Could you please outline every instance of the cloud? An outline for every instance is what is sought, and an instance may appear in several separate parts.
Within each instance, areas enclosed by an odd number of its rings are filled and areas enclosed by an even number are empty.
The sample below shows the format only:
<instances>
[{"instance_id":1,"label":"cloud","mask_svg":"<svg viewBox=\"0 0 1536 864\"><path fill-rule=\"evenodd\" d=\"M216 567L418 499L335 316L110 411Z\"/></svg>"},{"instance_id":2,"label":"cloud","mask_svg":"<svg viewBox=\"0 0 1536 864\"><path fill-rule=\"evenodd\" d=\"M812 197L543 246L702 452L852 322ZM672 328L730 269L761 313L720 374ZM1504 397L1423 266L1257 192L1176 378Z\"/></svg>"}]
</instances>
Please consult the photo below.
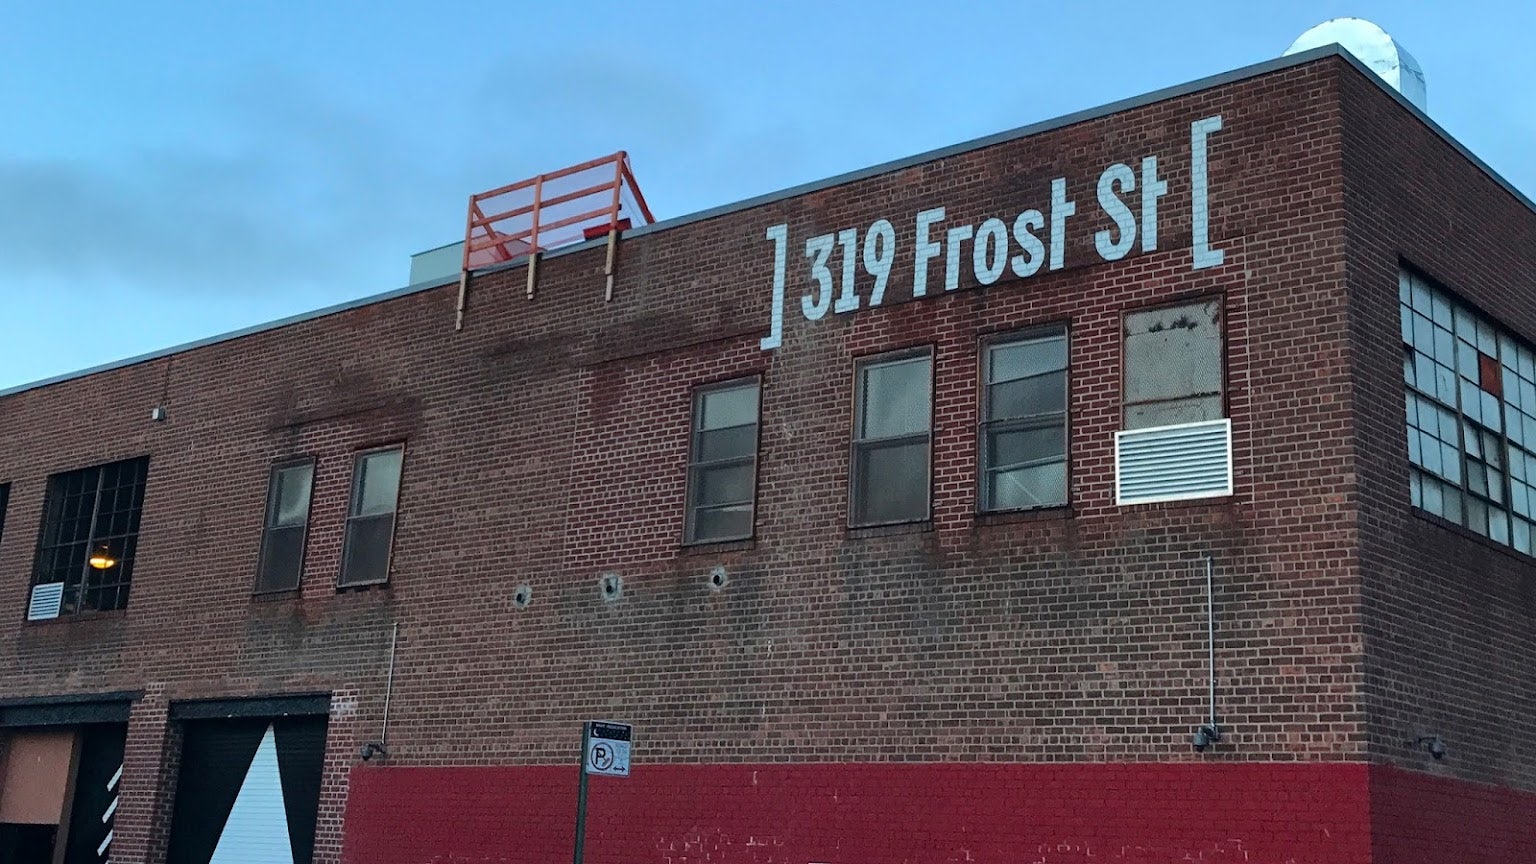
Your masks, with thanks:
<instances>
[{"instance_id":1,"label":"cloud","mask_svg":"<svg viewBox=\"0 0 1536 864\"><path fill-rule=\"evenodd\" d=\"M431 170L412 170L415 165L428 165L388 123L345 108L278 76L235 86L202 126L207 133L169 147L127 146L118 155L93 160L0 156L0 275L12 278L109 281L156 292L301 291L314 286L353 281L358 269L395 275L384 284L361 286L353 294L381 290L403 283L413 236L423 230L411 198L430 183Z\"/></svg>"}]
</instances>

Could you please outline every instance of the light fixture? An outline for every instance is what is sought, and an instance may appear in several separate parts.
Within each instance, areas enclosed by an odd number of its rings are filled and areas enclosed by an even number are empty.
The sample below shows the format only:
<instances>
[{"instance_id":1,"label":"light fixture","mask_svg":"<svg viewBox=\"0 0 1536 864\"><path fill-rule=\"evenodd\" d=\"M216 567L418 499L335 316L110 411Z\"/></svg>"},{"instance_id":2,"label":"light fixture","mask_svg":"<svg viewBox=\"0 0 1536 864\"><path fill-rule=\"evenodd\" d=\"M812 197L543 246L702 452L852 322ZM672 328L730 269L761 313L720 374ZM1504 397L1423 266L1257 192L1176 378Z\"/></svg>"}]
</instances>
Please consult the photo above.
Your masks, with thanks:
<instances>
[{"instance_id":1,"label":"light fixture","mask_svg":"<svg viewBox=\"0 0 1536 864\"><path fill-rule=\"evenodd\" d=\"M1437 735L1425 735L1408 742L1410 747L1418 748L1423 746L1432 757L1437 760L1443 759L1446 754L1447 749L1442 739Z\"/></svg>"},{"instance_id":2,"label":"light fixture","mask_svg":"<svg viewBox=\"0 0 1536 864\"><path fill-rule=\"evenodd\" d=\"M109 569L117 565L118 561L112 554L110 549L105 543L94 550L88 559L88 563L93 569L102 570Z\"/></svg>"}]
</instances>

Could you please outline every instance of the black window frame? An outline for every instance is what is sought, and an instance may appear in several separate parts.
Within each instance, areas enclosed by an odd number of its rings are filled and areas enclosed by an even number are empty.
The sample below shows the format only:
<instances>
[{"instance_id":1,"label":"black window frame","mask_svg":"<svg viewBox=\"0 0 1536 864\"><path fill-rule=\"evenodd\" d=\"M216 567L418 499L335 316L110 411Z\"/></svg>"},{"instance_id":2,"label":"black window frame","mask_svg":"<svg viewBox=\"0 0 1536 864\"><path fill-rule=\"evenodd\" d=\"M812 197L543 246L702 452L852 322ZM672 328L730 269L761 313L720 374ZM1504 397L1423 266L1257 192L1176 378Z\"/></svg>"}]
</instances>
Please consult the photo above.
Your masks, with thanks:
<instances>
[{"instance_id":1,"label":"black window frame","mask_svg":"<svg viewBox=\"0 0 1536 864\"><path fill-rule=\"evenodd\" d=\"M847 482L847 524L849 529L877 528L887 526L919 524L931 521L933 512L933 467L934 411L937 351L935 345L926 344L860 356L854 359L852 406ZM875 447L891 447L914 443L919 439L924 442L925 476L924 512L921 516L881 520L861 520L858 492L862 475L859 469L861 451ZM918 359L927 360L929 384L927 399L928 405L926 429L923 433L866 438L863 432L865 412L865 383L867 371L875 367L907 363Z\"/></svg>"},{"instance_id":2,"label":"black window frame","mask_svg":"<svg viewBox=\"0 0 1536 864\"><path fill-rule=\"evenodd\" d=\"M762 376L756 373L693 387L691 396L690 437L686 484L683 545L703 545L751 540L755 535L757 508L758 474L761 450L762 406ZM704 403L708 396L749 387L754 389L754 412L751 454L704 461L701 457L703 434L708 431L722 431L741 427L725 427L720 430L701 429ZM700 504L697 499L701 487L700 475L712 469L736 467L750 463L751 489L747 501L712 505ZM750 508L746 533L723 536L700 537L698 533L698 515L701 510L739 505L744 503Z\"/></svg>"},{"instance_id":3,"label":"black window frame","mask_svg":"<svg viewBox=\"0 0 1536 864\"><path fill-rule=\"evenodd\" d=\"M976 513L983 514L1023 513L1065 508L1071 506L1072 466L1071 411L1072 365L1071 360L1072 334L1069 322L1054 322L1032 326L1024 329L988 334L980 339L978 381ZM990 465L989 433L997 429L1019 430L1048 428L1059 423L1063 439L1063 488L1061 502L1022 507L998 507L992 505L991 475L1005 469ZM1058 412L1049 412L1018 418L995 418L991 417L992 387L999 383L991 380L992 351L1012 345L1043 340L1048 338L1060 338L1063 343L1064 360L1060 372L1063 378L1062 409ZM1052 371L1029 377L1041 377L1058 370ZM1004 467L1021 468L1022 463Z\"/></svg>"},{"instance_id":4,"label":"black window frame","mask_svg":"<svg viewBox=\"0 0 1536 864\"><path fill-rule=\"evenodd\" d=\"M4 533L11 486L10 482L0 483L0 545L3 545Z\"/></svg>"},{"instance_id":5,"label":"black window frame","mask_svg":"<svg viewBox=\"0 0 1536 864\"><path fill-rule=\"evenodd\" d=\"M49 475L29 589L61 581L64 586L58 617L73 615L123 611L127 607L137 560L138 544L148 483L150 457L146 455L112 461ZM125 513L130 530L102 532L98 530L103 513L101 508L109 470L123 471L131 469L138 471L132 484L112 486L114 493L127 488L131 497L127 509L115 512ZM85 539L60 542L57 535L65 518L63 512L67 498L87 495L91 498L89 521ZM108 570L115 571L116 580L109 585L116 591L114 605L85 607L85 599L89 592L98 592L98 599L109 587L106 578ZM76 546L84 548L77 574L67 574L68 567L60 569L57 557L61 551ZM88 563L92 554L105 545L116 560L112 567L97 571ZM81 480L82 489L92 487L89 492L69 490L68 484L76 478ZM51 578L65 574L63 579Z\"/></svg>"},{"instance_id":6,"label":"black window frame","mask_svg":"<svg viewBox=\"0 0 1536 864\"><path fill-rule=\"evenodd\" d=\"M348 500L347 515L344 523L341 561L336 583L337 590L383 585L390 581L393 561L393 549L397 535L401 499L403 495L406 446L402 443L377 446L355 452ZM385 515L391 520L388 542L384 554L383 576L373 579L348 580L347 575L354 551L354 525L370 519L378 519ZM368 458L387 453L399 453L400 465L393 506L388 514L356 514L361 502L362 485L365 478L363 467Z\"/></svg>"},{"instance_id":7,"label":"black window frame","mask_svg":"<svg viewBox=\"0 0 1536 864\"><path fill-rule=\"evenodd\" d=\"M302 456L276 461L270 467L257 566L252 593L258 595L288 592L301 588L307 550L308 532L313 513L314 495L314 483L318 461L312 456ZM296 525L274 525L273 521L280 503L278 496L280 492L279 479L283 473L299 467L308 467L310 477L310 487L304 510L303 523ZM274 532L296 530L298 534L298 566L292 578L292 583L276 587L264 585L264 578L270 561L269 543Z\"/></svg>"}]
</instances>

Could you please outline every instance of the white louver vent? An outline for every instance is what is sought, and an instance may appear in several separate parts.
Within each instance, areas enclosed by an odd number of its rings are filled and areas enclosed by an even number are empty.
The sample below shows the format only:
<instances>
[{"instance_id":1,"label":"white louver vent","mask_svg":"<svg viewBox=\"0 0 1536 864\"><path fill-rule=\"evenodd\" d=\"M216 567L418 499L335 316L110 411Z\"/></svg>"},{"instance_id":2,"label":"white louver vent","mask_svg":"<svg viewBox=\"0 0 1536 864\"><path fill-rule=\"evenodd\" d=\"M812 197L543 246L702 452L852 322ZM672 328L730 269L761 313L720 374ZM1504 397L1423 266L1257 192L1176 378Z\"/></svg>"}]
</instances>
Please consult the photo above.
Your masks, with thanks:
<instances>
[{"instance_id":1,"label":"white louver vent","mask_svg":"<svg viewBox=\"0 0 1536 864\"><path fill-rule=\"evenodd\" d=\"M35 585L32 590L27 616L27 620L41 620L57 618L60 614L63 586L63 582L55 582Z\"/></svg>"},{"instance_id":2,"label":"white louver vent","mask_svg":"<svg viewBox=\"0 0 1536 864\"><path fill-rule=\"evenodd\" d=\"M1116 503L1123 505L1225 496L1233 493L1230 418L1211 421L1116 432Z\"/></svg>"}]
</instances>

